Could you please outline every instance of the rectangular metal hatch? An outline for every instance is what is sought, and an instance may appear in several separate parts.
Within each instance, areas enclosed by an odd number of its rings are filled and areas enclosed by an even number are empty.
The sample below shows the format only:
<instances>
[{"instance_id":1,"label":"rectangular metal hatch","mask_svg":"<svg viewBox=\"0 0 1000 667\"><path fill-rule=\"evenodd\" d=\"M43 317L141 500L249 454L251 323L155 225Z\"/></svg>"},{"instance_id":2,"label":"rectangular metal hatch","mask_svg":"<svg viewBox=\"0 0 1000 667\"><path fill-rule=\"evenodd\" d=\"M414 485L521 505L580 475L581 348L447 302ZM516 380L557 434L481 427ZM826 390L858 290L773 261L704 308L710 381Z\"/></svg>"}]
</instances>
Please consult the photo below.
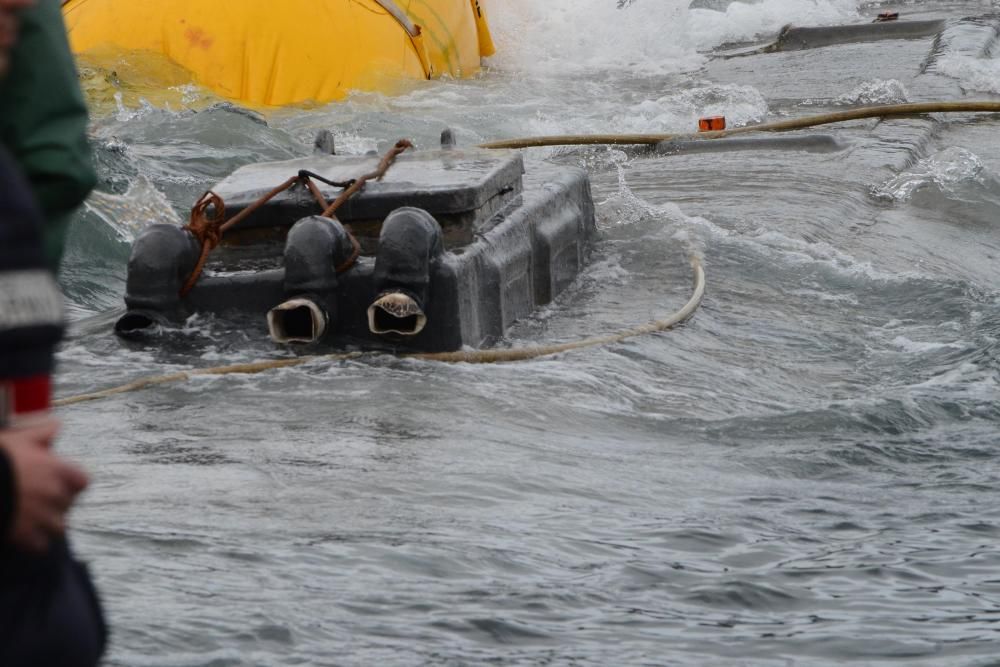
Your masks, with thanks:
<instances>
[{"instance_id":1,"label":"rectangular metal hatch","mask_svg":"<svg viewBox=\"0 0 1000 667\"><path fill-rule=\"evenodd\" d=\"M339 209L336 217L345 222L380 222L392 211L403 206L413 206L428 210L444 227L453 219L464 224L492 214L500 205L522 191L523 160L518 152L446 149L442 150L406 152L400 155L382 180L370 182ZM381 158L378 154L362 156L318 156L242 167L212 189L224 199L228 218L255 202L268 192L302 170L313 172L335 182L345 182L375 170ZM242 229L266 227L288 227L302 217L320 213L317 202L305 188L297 187L280 195L240 225ZM342 190L315 180L327 201L333 201Z\"/></svg>"}]
</instances>

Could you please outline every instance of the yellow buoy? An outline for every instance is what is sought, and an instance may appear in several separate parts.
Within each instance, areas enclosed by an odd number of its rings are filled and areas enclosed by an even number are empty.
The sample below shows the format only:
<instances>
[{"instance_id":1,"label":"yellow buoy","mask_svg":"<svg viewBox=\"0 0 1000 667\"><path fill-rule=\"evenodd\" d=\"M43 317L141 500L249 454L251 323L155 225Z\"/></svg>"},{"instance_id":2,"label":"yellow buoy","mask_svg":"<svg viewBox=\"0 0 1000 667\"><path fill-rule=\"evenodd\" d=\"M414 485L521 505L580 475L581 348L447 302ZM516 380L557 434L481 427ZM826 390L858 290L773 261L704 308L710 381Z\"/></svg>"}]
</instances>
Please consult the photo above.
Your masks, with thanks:
<instances>
[{"instance_id":1,"label":"yellow buoy","mask_svg":"<svg viewBox=\"0 0 1000 667\"><path fill-rule=\"evenodd\" d=\"M224 97L253 105L270 106L339 100L352 90L392 92L401 80L471 76L479 70L481 57L493 54L493 46L481 0L194 0L64 0L63 9L73 49L79 55L126 53L141 58L143 53L164 56L190 72L197 83Z\"/></svg>"}]
</instances>

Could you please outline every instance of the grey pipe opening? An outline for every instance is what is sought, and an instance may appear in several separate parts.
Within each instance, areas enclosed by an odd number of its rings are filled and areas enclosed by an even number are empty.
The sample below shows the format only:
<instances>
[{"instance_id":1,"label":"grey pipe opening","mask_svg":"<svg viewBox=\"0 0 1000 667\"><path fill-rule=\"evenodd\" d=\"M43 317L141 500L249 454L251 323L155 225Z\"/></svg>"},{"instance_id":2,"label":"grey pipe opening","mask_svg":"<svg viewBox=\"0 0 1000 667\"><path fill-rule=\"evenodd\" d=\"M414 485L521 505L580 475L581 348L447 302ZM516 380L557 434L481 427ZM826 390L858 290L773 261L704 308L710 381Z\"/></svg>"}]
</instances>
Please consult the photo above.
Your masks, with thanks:
<instances>
[{"instance_id":1,"label":"grey pipe opening","mask_svg":"<svg viewBox=\"0 0 1000 667\"><path fill-rule=\"evenodd\" d=\"M146 310L130 310L117 320L114 326L115 333L123 338L137 338L153 332L166 322L166 318L154 311Z\"/></svg>"},{"instance_id":2,"label":"grey pipe opening","mask_svg":"<svg viewBox=\"0 0 1000 667\"><path fill-rule=\"evenodd\" d=\"M381 230L374 272L374 283L378 296L367 310L370 333L383 336L393 334L409 337L418 335L425 327L428 321L425 313L430 297L431 267L443 253L442 232L439 224L426 210L410 207L395 209L384 221Z\"/></svg>"},{"instance_id":3,"label":"grey pipe opening","mask_svg":"<svg viewBox=\"0 0 1000 667\"><path fill-rule=\"evenodd\" d=\"M271 337L275 342L284 344L291 343L307 343L316 341L324 335L329 321L329 315L314 302L304 298L294 298L283 303L270 310L267 315L268 326Z\"/></svg>"},{"instance_id":4,"label":"grey pipe opening","mask_svg":"<svg viewBox=\"0 0 1000 667\"><path fill-rule=\"evenodd\" d=\"M380 335L394 333L406 336L418 335L426 326L427 318L421 307L414 298L401 291L390 291L382 294L368 309L368 316L369 328L371 332Z\"/></svg>"}]
</instances>

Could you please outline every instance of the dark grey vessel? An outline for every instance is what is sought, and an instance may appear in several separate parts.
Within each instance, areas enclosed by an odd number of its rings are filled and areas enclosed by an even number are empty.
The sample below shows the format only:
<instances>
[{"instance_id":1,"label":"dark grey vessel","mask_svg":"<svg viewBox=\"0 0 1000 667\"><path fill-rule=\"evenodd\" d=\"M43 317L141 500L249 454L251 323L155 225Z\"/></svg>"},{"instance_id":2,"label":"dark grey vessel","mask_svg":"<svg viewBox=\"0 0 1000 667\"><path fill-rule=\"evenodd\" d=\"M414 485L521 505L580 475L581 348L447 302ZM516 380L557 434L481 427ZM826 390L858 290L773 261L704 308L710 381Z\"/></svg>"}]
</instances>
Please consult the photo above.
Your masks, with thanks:
<instances>
[{"instance_id":1,"label":"dark grey vessel","mask_svg":"<svg viewBox=\"0 0 1000 667\"><path fill-rule=\"evenodd\" d=\"M447 148L402 153L382 180L371 181L338 210L335 219L321 217L318 202L306 187L300 185L278 196L227 233L194 288L183 298L180 290L197 261L201 247L191 232L177 225L152 224L135 243L130 257L125 301L129 311L115 325L120 336L138 335L201 311L226 316L253 316L280 343L342 338L357 343L433 352L495 344L513 322L549 302L578 275L595 228L594 210L587 173L574 167L539 165L526 174L520 153ZM251 165L240 169L212 189L225 203L227 219L239 213L287 178L307 170L337 184L375 170L379 156L318 155L295 160ZM335 199L342 188L314 180L325 198ZM353 234L362 252L350 268L338 272L354 251Z\"/></svg>"}]
</instances>

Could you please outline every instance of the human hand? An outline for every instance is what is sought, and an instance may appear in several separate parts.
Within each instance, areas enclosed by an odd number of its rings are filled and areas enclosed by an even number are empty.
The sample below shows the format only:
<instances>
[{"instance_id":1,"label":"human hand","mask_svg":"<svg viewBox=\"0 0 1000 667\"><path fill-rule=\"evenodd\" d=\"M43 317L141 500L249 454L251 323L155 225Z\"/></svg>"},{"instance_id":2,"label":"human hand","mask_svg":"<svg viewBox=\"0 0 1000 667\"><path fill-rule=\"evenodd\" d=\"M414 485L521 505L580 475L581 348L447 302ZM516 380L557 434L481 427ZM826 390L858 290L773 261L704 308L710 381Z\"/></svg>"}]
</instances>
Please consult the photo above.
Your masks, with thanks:
<instances>
[{"instance_id":1,"label":"human hand","mask_svg":"<svg viewBox=\"0 0 1000 667\"><path fill-rule=\"evenodd\" d=\"M79 469L61 459L51 452L50 445L59 429L59 422L52 418L47 417L28 426L0 430L0 446L9 457L15 481L16 497L16 512L12 523L11 540L15 546L26 551L43 552L48 549L51 540L64 534L66 527L66 515L75 498L89 484L86 475Z\"/></svg>"},{"instance_id":2,"label":"human hand","mask_svg":"<svg viewBox=\"0 0 1000 667\"><path fill-rule=\"evenodd\" d=\"M9 67L10 53L17 40L19 27L18 12L22 9L34 4L34 0L0 0L0 76L4 75Z\"/></svg>"}]
</instances>

